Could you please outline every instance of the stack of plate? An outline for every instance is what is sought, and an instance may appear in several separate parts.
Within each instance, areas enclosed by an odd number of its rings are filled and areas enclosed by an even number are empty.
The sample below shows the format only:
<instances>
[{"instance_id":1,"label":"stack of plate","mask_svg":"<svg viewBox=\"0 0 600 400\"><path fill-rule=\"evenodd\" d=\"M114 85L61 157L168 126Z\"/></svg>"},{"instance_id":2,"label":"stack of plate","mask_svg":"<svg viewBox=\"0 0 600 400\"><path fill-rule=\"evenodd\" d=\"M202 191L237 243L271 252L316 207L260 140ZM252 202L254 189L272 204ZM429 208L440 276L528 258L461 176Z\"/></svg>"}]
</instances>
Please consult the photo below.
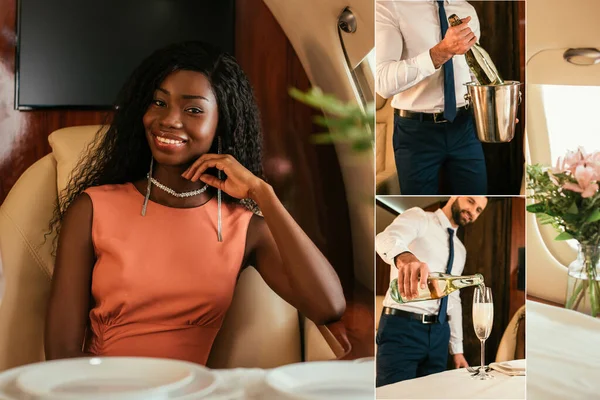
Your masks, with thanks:
<instances>
[{"instance_id":1,"label":"stack of plate","mask_svg":"<svg viewBox=\"0 0 600 400\"><path fill-rule=\"evenodd\" d=\"M189 400L193 399L230 400L234 399L259 400L361 400L374 398L374 360L365 358L359 362L341 361L310 362L287 365L267 371L256 369L211 370L200 365L174 360L146 358L110 357L106 358L85 358L53 361L28 365L0 373L0 400Z\"/></svg>"},{"instance_id":2,"label":"stack of plate","mask_svg":"<svg viewBox=\"0 0 600 400\"><path fill-rule=\"evenodd\" d=\"M373 360L360 360L363 362L337 361L313 362L293 364L277 368L267 374L266 382L268 393L264 394L265 398L287 400L363 400L367 399L371 400L375 398L374 379L375 373Z\"/></svg>"},{"instance_id":3,"label":"stack of plate","mask_svg":"<svg viewBox=\"0 0 600 400\"><path fill-rule=\"evenodd\" d=\"M173 360L146 358L110 357L112 358L85 358L62 360L34 364L7 371L0 375L0 400L106 400L163 400L172 399L183 400L203 398L216 390L218 383L216 375L208 369L196 364Z\"/></svg>"}]
</instances>

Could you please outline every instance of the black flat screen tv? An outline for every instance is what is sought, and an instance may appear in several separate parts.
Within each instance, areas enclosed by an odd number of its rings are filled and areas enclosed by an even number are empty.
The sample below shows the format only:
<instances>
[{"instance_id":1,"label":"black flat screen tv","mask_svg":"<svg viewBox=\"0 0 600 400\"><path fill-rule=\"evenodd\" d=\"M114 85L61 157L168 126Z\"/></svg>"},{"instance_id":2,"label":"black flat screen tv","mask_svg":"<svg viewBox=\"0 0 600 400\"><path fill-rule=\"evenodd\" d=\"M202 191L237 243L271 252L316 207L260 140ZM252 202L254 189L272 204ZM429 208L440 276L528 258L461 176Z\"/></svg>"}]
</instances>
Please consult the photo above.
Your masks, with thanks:
<instances>
[{"instance_id":1,"label":"black flat screen tv","mask_svg":"<svg viewBox=\"0 0 600 400\"><path fill-rule=\"evenodd\" d=\"M22 110L57 108L90 109L107 109L111 107L120 88L137 65L155 50L168 44L189 40L202 40L217 46L225 51L234 54L234 0L19 0L16 70L15 108Z\"/></svg>"}]
</instances>

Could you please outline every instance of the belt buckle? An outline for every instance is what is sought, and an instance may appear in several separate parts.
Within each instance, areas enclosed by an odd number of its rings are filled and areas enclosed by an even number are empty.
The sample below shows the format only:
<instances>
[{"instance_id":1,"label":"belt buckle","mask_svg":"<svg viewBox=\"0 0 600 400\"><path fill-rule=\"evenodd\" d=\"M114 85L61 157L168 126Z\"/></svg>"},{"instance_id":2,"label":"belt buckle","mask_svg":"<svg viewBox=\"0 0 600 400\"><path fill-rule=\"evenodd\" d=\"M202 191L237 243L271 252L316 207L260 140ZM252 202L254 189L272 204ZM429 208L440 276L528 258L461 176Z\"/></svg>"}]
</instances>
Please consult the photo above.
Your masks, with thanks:
<instances>
[{"instance_id":1,"label":"belt buckle","mask_svg":"<svg viewBox=\"0 0 600 400\"><path fill-rule=\"evenodd\" d=\"M427 315L425 314L421 314L422 316L421 315L421 320L422 324L434 324L434 322L427 321L426 319Z\"/></svg>"},{"instance_id":2,"label":"belt buckle","mask_svg":"<svg viewBox=\"0 0 600 400\"><path fill-rule=\"evenodd\" d=\"M438 124L439 123L444 123L449 121L443 117L443 113L434 113L432 114L434 123ZM439 121L437 115L441 115L442 117L441 121L440 119Z\"/></svg>"}]
</instances>

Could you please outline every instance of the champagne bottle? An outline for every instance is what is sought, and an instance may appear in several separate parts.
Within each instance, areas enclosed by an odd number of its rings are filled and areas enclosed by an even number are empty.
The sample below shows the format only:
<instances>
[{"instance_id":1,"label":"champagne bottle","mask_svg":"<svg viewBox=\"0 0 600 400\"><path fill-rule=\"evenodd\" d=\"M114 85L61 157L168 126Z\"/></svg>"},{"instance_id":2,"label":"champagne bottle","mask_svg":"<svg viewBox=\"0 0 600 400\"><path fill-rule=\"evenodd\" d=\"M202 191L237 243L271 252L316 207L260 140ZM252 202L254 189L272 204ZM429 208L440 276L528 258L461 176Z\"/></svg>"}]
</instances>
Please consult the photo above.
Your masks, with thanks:
<instances>
[{"instance_id":1,"label":"champagne bottle","mask_svg":"<svg viewBox=\"0 0 600 400\"><path fill-rule=\"evenodd\" d=\"M476 42L465 54L466 61L470 69L480 85L500 85L504 83L503 79L502 79L488 53ZM448 19L451 26L457 26L462 24L461 19L456 14L452 14Z\"/></svg>"},{"instance_id":2,"label":"champagne bottle","mask_svg":"<svg viewBox=\"0 0 600 400\"><path fill-rule=\"evenodd\" d=\"M484 286L484 277L480 274L464 276L454 276L449 274L439 273L430 273L427 280L427 285L423 290L419 283L418 292L418 296L412 299L406 299L401 296L398 289L397 279L393 279L390 284L390 292L393 300L401 304L411 302L430 300L437 299L446 296L455 291L466 287L479 285L480 287Z\"/></svg>"}]
</instances>

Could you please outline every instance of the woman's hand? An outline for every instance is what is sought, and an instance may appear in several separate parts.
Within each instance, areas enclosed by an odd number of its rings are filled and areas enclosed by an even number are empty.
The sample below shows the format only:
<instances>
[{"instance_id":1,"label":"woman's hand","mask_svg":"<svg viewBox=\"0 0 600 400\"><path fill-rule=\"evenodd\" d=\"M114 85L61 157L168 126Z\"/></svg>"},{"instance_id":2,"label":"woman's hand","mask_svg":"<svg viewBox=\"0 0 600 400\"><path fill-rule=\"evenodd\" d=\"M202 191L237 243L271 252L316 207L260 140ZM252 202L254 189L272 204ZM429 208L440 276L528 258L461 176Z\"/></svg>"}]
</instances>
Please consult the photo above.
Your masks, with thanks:
<instances>
[{"instance_id":1,"label":"woman's hand","mask_svg":"<svg viewBox=\"0 0 600 400\"><path fill-rule=\"evenodd\" d=\"M235 198L240 199L251 198L254 192L264 181L256 176L242 165L232 156L228 154L204 154L189 167L182 175L185 179L195 182L199 180L209 185L222 190L229 195ZM222 180L212 175L204 173L209 168L216 168L227 175L227 179Z\"/></svg>"}]
</instances>

